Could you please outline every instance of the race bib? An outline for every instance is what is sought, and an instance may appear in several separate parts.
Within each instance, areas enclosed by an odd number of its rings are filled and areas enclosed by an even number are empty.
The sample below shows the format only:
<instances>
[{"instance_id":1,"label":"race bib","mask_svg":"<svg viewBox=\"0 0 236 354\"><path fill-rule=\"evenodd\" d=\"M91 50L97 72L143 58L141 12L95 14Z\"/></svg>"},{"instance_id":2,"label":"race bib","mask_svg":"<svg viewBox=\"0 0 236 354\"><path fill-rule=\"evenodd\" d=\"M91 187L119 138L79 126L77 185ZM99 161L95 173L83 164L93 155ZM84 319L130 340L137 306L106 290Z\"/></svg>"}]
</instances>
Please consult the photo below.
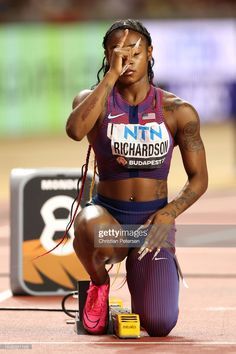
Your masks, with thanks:
<instances>
[{"instance_id":1,"label":"race bib","mask_svg":"<svg viewBox=\"0 0 236 354\"><path fill-rule=\"evenodd\" d=\"M117 156L116 161L127 168L140 168L151 169L161 167L165 159L169 149L170 143L170 138L166 127L164 123L159 124L156 122L151 122L144 125L136 124L118 124L108 123L107 135L111 142L112 155Z\"/></svg>"}]
</instances>

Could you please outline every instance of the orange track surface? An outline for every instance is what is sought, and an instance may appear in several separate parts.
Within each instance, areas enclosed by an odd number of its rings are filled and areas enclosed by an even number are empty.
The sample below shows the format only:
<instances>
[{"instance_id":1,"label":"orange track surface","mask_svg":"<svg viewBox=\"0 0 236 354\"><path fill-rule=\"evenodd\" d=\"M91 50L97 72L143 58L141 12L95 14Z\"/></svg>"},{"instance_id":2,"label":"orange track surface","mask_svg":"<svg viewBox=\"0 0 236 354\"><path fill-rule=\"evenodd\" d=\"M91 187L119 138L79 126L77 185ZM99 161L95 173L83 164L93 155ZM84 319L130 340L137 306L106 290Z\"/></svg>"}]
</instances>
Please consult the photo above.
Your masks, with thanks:
<instances>
[{"instance_id":1,"label":"orange track surface","mask_svg":"<svg viewBox=\"0 0 236 354\"><path fill-rule=\"evenodd\" d=\"M126 350L152 353L156 352L165 353L203 353L213 349L215 352L236 353L236 337L235 333L236 323L236 248L229 247L225 248L177 248L177 254L189 287L187 289L180 285L180 313L178 323L167 338L150 338L144 330L140 339L132 340L122 340L110 335L99 336L79 335L75 334L73 324L67 324L66 320L70 318L60 312L22 312L0 311L0 343L31 344L34 353L47 351L62 352L80 351L82 353L87 353L91 351L98 353L121 353ZM1 211L2 217L0 241L1 249L0 254L1 274L0 297L1 307L15 307L60 308L61 297L41 297L23 296L11 297L9 290L9 234L7 205L2 204ZM225 211L225 217L228 222L235 222L236 194L234 194L234 201L232 201L232 193L226 193L213 196L206 196L188 212L182 217L181 222L195 222L196 215L203 212L203 206L208 206L208 213L204 216L210 220L216 218L217 214L213 207L218 199L225 203L225 210L227 210L227 200L230 200L232 215L232 219ZM130 302L129 293L126 286L119 290L115 290L123 279L124 269L122 267L120 276L111 290L111 295L122 298L125 306L129 306ZM71 299L70 308L77 309L77 301ZM221 223L224 217L221 212ZM115 268L111 276L113 279Z\"/></svg>"},{"instance_id":2,"label":"orange track surface","mask_svg":"<svg viewBox=\"0 0 236 354\"><path fill-rule=\"evenodd\" d=\"M77 335L74 331L73 324L65 323L68 318L63 312L26 312L0 311L0 348L4 352L16 352L16 347L11 350L10 345L30 344L33 350L17 348L22 353L40 353L44 352L65 353L73 352L88 353L123 353L128 350L138 353L206 353L214 351L216 353L236 353L236 248L226 242L225 247L177 248L177 255L189 288L180 285L180 313L177 325L166 338L151 338L143 331L140 339L122 340L110 335L99 336L83 335ZM0 157L3 162L2 175L2 187L0 199L0 307L15 307L60 308L61 297L53 297L11 296L9 276L9 204L8 179L11 168L16 167L34 167L57 166L74 167L81 166L86 150L86 144L79 145L64 138L60 139L13 141L0 142ZM210 178L210 184L208 192L193 206L177 219L177 223L197 224L201 223L220 224L236 224L236 193L233 160L233 143L232 126L224 127L215 126L214 131L207 127L202 131L208 154ZM178 172L176 177L175 172L181 162L177 156L170 177L171 193L180 190L184 183L183 174ZM111 290L111 295L122 298L125 306L130 306L129 292L126 286L119 290L115 290L123 279L124 273L124 266L122 266L120 276ZM77 309L77 300L71 300L70 307ZM220 145L224 146L225 155L222 156ZM220 144L218 138L219 133L224 141ZM113 268L111 277L113 278L117 267ZM60 156L60 161L55 160ZM39 153L39 141L41 149Z\"/></svg>"}]
</instances>

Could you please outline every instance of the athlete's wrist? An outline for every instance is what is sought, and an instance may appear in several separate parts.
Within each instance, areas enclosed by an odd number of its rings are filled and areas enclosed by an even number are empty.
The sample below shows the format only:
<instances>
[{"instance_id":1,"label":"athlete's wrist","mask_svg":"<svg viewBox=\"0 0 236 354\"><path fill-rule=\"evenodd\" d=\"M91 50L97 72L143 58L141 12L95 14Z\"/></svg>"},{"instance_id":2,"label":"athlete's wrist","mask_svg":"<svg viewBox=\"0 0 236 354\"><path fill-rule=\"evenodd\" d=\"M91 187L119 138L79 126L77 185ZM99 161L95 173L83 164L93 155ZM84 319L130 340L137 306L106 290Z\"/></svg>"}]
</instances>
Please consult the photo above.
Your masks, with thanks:
<instances>
[{"instance_id":1,"label":"athlete's wrist","mask_svg":"<svg viewBox=\"0 0 236 354\"><path fill-rule=\"evenodd\" d=\"M164 207L157 212L158 213L163 216L167 216L165 217L170 218L176 219L179 214L180 214L179 210L177 210L175 205L172 200L172 202L170 202Z\"/></svg>"},{"instance_id":2,"label":"athlete's wrist","mask_svg":"<svg viewBox=\"0 0 236 354\"><path fill-rule=\"evenodd\" d=\"M109 81L110 83L114 85L118 79L119 77L119 76L114 70L110 69L109 70L108 72L107 72L105 76Z\"/></svg>"}]
</instances>

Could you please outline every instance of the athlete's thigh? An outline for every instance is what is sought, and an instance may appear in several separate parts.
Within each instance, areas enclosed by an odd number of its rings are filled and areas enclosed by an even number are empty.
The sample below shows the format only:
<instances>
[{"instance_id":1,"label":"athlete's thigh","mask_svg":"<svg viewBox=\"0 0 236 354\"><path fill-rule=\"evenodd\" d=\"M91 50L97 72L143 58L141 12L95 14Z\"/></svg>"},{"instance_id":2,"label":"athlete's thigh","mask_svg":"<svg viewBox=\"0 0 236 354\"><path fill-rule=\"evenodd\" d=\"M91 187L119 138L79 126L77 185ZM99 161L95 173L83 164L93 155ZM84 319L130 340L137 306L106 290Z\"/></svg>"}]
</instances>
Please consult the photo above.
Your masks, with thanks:
<instances>
[{"instance_id":1,"label":"athlete's thigh","mask_svg":"<svg viewBox=\"0 0 236 354\"><path fill-rule=\"evenodd\" d=\"M146 254L140 262L138 258L137 250L133 250L127 259L126 263L127 275L127 280L132 299L132 303L136 311L139 311L140 313L149 312L152 314L154 310L158 312L158 310L163 311L163 309L168 312L175 311L178 309L179 279L177 268L173 256L170 252L164 249L161 249L160 253L153 259L154 252ZM141 291L143 296L139 296Z\"/></svg>"},{"instance_id":2,"label":"athlete's thigh","mask_svg":"<svg viewBox=\"0 0 236 354\"><path fill-rule=\"evenodd\" d=\"M120 262L127 256L129 248L123 247L118 246L122 243L116 243L112 242L112 240L116 241L119 238L114 236L114 232L111 230L121 230L122 228L118 221L103 207L98 205L89 205L82 209L77 216L75 220L74 226L75 232L75 237L82 238L86 237L87 241L102 248L112 248L112 255L106 263L110 264ZM102 242L101 243L101 239L106 239L110 240L108 243ZM110 233L109 239L106 235Z\"/></svg>"}]
</instances>

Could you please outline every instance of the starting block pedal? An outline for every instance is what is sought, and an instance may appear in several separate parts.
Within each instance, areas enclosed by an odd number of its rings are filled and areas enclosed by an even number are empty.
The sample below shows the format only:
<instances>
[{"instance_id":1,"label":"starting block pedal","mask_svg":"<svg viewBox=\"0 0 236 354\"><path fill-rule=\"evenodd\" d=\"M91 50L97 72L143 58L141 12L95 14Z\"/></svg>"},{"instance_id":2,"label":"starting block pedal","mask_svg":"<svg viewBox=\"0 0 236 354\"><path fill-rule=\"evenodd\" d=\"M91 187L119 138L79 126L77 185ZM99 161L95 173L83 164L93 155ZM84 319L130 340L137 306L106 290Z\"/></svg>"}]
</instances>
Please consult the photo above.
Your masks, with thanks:
<instances>
[{"instance_id":1,"label":"starting block pedal","mask_svg":"<svg viewBox=\"0 0 236 354\"><path fill-rule=\"evenodd\" d=\"M140 338L140 322L139 315L131 313L130 309L124 308L122 300L118 298L110 297L109 300L109 323L108 327L107 334L113 334L120 338ZM87 333L83 326L82 321L82 316L79 314L82 314L86 299L87 294L86 293L89 287L89 281L78 281L78 294L79 310L75 316L75 332L79 335Z\"/></svg>"},{"instance_id":2,"label":"starting block pedal","mask_svg":"<svg viewBox=\"0 0 236 354\"><path fill-rule=\"evenodd\" d=\"M131 313L130 309L122 307L116 306L110 306L111 322L112 320L113 328L113 332L117 337L122 338L139 338L140 336L140 321L139 316L140 315Z\"/></svg>"}]
</instances>

